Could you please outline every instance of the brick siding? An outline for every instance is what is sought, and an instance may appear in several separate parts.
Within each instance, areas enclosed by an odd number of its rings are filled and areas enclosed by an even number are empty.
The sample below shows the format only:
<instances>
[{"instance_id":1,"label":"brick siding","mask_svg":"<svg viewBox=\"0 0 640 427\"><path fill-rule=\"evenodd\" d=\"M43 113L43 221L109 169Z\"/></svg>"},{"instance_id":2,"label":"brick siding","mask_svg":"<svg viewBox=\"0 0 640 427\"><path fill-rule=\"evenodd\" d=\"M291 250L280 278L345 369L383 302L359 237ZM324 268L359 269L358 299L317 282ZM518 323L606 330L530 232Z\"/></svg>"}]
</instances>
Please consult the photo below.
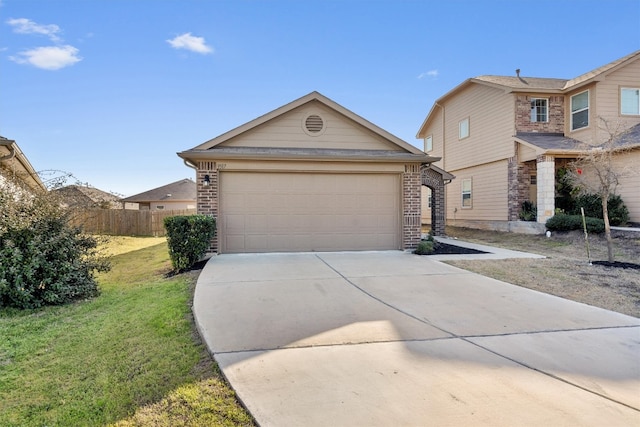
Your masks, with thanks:
<instances>
[{"instance_id":1,"label":"brick siding","mask_svg":"<svg viewBox=\"0 0 640 427\"><path fill-rule=\"evenodd\" d=\"M197 193L197 214L210 215L217 219L218 215L218 181L218 173L215 162L208 161L198 162L196 175ZM215 234L211 241L209 253L218 253L218 230ZM209 186L204 186L204 180L207 174L209 177Z\"/></svg>"},{"instance_id":2,"label":"brick siding","mask_svg":"<svg viewBox=\"0 0 640 427\"><path fill-rule=\"evenodd\" d=\"M406 164L403 176L403 222L402 237L403 249L412 249L416 248L420 241L421 237L421 173L419 164Z\"/></svg>"}]
</instances>

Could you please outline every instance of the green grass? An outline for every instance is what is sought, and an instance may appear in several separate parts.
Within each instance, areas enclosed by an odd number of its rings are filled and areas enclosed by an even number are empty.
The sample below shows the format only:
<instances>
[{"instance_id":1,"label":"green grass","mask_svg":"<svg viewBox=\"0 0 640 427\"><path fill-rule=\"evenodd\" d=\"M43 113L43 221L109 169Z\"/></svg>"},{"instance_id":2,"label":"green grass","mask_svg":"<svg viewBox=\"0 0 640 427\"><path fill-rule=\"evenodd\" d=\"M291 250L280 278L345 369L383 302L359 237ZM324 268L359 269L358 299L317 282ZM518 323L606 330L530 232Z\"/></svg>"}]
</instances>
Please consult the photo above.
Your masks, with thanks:
<instances>
[{"instance_id":1,"label":"green grass","mask_svg":"<svg viewBox=\"0 0 640 427\"><path fill-rule=\"evenodd\" d=\"M117 423L124 426L141 425L253 425L251 418L236 401L234 393L226 384L197 336L190 311L190 300L195 279L192 273L166 278L165 274L170 270L166 242L116 255L112 259L113 270L98 277L102 293L98 298L65 306L26 311L0 310L0 426L93 426Z\"/></svg>"}]
</instances>

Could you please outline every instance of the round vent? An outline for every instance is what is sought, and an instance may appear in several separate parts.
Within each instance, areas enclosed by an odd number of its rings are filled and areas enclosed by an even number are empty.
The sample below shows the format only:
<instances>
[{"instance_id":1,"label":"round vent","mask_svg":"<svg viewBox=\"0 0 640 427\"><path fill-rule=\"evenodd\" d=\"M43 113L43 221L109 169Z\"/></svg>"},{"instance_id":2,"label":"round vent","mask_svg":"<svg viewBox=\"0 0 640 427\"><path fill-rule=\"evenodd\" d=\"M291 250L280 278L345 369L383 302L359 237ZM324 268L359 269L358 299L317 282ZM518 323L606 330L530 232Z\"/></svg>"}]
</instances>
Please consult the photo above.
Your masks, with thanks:
<instances>
[{"instance_id":1,"label":"round vent","mask_svg":"<svg viewBox=\"0 0 640 427\"><path fill-rule=\"evenodd\" d=\"M324 127L324 123L322 118L319 115L313 114L307 117L305 121L305 128L309 133L313 134L317 134L322 131Z\"/></svg>"}]
</instances>

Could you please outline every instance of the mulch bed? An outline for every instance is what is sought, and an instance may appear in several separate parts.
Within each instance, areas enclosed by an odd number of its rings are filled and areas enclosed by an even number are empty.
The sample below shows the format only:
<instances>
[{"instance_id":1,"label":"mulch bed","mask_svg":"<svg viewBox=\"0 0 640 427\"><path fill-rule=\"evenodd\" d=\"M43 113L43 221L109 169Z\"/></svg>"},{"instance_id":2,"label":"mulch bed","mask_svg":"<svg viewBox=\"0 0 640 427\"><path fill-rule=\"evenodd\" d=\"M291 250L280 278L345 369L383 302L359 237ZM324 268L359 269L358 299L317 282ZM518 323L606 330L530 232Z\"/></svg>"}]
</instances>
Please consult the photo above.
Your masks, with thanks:
<instances>
[{"instance_id":1,"label":"mulch bed","mask_svg":"<svg viewBox=\"0 0 640 427\"><path fill-rule=\"evenodd\" d=\"M640 270L640 264L631 263L627 262L620 262L616 261L612 262L604 261L593 261L592 264L606 267L615 268L631 269Z\"/></svg>"},{"instance_id":2,"label":"mulch bed","mask_svg":"<svg viewBox=\"0 0 640 427\"><path fill-rule=\"evenodd\" d=\"M483 251L477 250L449 244L439 242L434 249L434 252L424 255L442 255L459 254L461 255L466 254L482 254L489 253Z\"/></svg>"}]
</instances>

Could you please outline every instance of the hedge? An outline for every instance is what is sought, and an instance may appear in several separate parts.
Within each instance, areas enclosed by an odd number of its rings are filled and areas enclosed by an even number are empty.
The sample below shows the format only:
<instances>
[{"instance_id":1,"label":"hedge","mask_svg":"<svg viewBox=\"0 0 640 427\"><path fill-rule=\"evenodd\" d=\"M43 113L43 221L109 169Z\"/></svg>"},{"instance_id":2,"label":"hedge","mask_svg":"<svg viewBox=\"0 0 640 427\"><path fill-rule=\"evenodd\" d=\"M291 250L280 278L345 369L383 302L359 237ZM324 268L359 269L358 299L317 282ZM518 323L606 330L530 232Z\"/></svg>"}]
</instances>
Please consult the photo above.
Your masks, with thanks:
<instances>
[{"instance_id":1,"label":"hedge","mask_svg":"<svg viewBox=\"0 0 640 427\"><path fill-rule=\"evenodd\" d=\"M190 268L205 255L216 230L216 222L214 217L203 215L191 215L189 216L178 216L168 217L164 219L164 223L167 233L167 237L169 253L172 264L176 272L184 271Z\"/></svg>"},{"instance_id":2,"label":"hedge","mask_svg":"<svg viewBox=\"0 0 640 427\"><path fill-rule=\"evenodd\" d=\"M583 230L583 224L582 215L577 215L557 214L546 221L546 229L554 231L560 231ZM598 218L586 217L585 219L587 231L593 233L604 233L604 221Z\"/></svg>"}]
</instances>

